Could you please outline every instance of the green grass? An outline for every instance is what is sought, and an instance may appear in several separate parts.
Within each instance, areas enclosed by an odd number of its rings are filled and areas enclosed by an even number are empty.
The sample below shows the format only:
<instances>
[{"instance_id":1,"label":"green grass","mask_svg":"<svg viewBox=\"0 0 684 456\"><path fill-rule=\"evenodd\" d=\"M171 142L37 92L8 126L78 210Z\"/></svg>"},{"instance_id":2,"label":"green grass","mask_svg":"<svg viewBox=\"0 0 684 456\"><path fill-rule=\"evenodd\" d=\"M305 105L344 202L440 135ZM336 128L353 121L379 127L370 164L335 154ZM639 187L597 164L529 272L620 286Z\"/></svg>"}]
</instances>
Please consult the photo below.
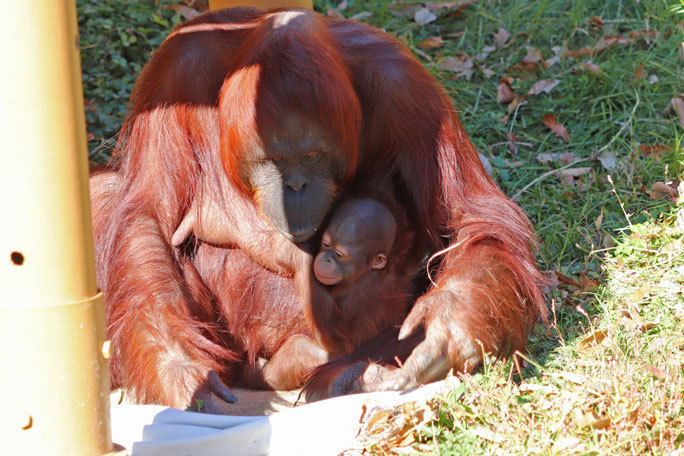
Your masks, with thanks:
<instances>
[{"instance_id":1,"label":"green grass","mask_svg":"<svg viewBox=\"0 0 684 456\"><path fill-rule=\"evenodd\" d=\"M451 454L672 454L684 447L684 369L684 260L681 243L684 239L683 231L674 228L672 219L665 223L649 222L635 226L635 234L621 238L617 249L604 260L604 268L609 279L596 293L580 293L555 301L554 319L550 328L538 328L532 342L538 347L519 361L525 366L520 377L512 361L487 365L483 373L463 377L460 390L432 404L440 415L423 434L419 448L426 453ZM548 352L540 353L539 346L556 346ZM677 251L670 248L673 242L680 243ZM578 305L586 309L581 312L575 310Z\"/></svg>"},{"instance_id":2,"label":"green grass","mask_svg":"<svg viewBox=\"0 0 684 456\"><path fill-rule=\"evenodd\" d=\"M421 52L419 58L449 91L465 127L473 141L493 165L500 185L511 196L544 172L557 168L557 164L540 164L535 158L540 154L571 152L578 159L589 159L607 146L625 167L612 175L618 190L637 223L658 215L669 206L666 201L651 202L642 187L665 179L666 165L670 177L683 175L684 159L681 153L683 132L674 119L661 116L671 98L684 89L684 71L676 50L684 35L676 26L677 20L664 2L600 1L493 1L471 4L456 18L443 14L435 22L422 26L406 18L393 15L374 1L350 2L345 14L351 15L364 10L374 13L367 21L392 33L413 48L429 36L442 36L446 43L442 49ZM520 203L530 216L540 237L542 264L568 272L597 271L601 259L592 252L610 242L605 240L626 224L605 176L606 172L599 162L589 160L576 166L591 166L596 173L593 180L574 187L564 186L557 177L550 177L533 186L523 194ZM507 75L506 70L522 60L528 46L541 50L545 59L553 57L552 46L575 49L595 44L602 35L622 34L647 28L659 31L661 36L654 42L617 46L591 59L601 70L601 75L573 71L578 61L567 58L536 75L515 79L516 93L525 94L537 80L555 78L561 81L551 93L532 96L504 126L500 120L508 111L496 100L498 78ZM439 62L459 51L475 56L494 43L493 36L501 26L515 38L511 46L493 51L478 65L496 73L489 79L477 68L470 80L439 69ZM545 113L554 113L572 136L568 143L556 137L541 123ZM644 158L635 149L638 144L672 144L671 153L659 160ZM643 62L648 73L657 75L659 82L650 85L647 80L635 81L634 72ZM517 156L508 151L506 133L511 133L528 146L519 146ZM589 28L588 18L599 15L606 22L602 30ZM602 229L596 230L592 222L604 211Z\"/></svg>"},{"instance_id":3,"label":"green grass","mask_svg":"<svg viewBox=\"0 0 684 456\"><path fill-rule=\"evenodd\" d=\"M482 153L491 160L498 183L511 197L525 189L518 200L533 222L539 238L541 267L576 278L581 272L602 285L594 291L561 284L549 294L552 317L549 328L539 324L530 337L528 353L519 357L520 373L512 360L488 364L479 374L463 377L457 392L433 405L439 414L414 449L431 454L667 454L684 448L684 399L681 394L684 370L684 251L682 230L674 228L675 206L672 198L652 201L647 193L655 182L684 178L684 132L676 118L662 115L671 98L684 91L684 64L676 52L684 33L677 25L684 20L669 10L673 3L642 1L491 1L470 4L459 16L439 15L437 20L424 26L391 13L392 7L370 2L350 2L345 16L370 10L369 22L394 34L408 45L451 94L465 128ZM500 119L508 113L505 105L497 102L498 79L526 56L528 46L541 50L545 60L554 56L553 46L575 50L596 45L603 35L623 35L644 30L657 30L657 37L616 46L590 58L566 58L534 75L520 75L512 85L517 94L525 94L538 79L557 79L561 82L548 94L531 95L504 126ZM471 79L440 69L440 62L460 51L474 57L494 45L494 34L502 27L515 38L510 46L497 48L476 64ZM538 155L570 152L578 162L570 167L589 167L593 170L568 185L551 172L564 164L538 162ZM568 143L557 137L542 123L545 113L553 113L570 134ZM666 153L656 158L643 155L639 145L667 145ZM430 36L441 36L446 44L440 49L424 50L418 45ZM617 166L608 171L596 157L602 154L615 155ZM658 82L634 78L641 63L648 74L656 74ZM590 61L600 68L600 74L577 70L578 64ZM516 155L509 150L507 132L515 135L520 144ZM592 27L590 17L602 17L603 28ZM488 79L483 68L495 72Z\"/></svg>"},{"instance_id":4,"label":"green grass","mask_svg":"<svg viewBox=\"0 0 684 456\"><path fill-rule=\"evenodd\" d=\"M684 179L684 132L676 116L663 114L671 99L684 91L684 64L676 50L684 38L684 5L680 1L556 0L483 0L468 5L457 14L444 8L435 21L421 26L388 1L353 0L339 13L348 18L367 11L364 21L388 31L408 45L431 73L446 87L472 140L491 163L498 183L508 195L516 195L539 235L539 267L577 279L581 273L601 284L598 289L562 284L550 291L551 326L538 325L530 337L528 353L517 358L520 371L512 360L488 363L479 374L462 377L456 392L435 404L440 416L422 433L414 452L448 454L684 454L684 400L681 394L684 370L684 266L683 227L676 228L677 206L673 198L651 200L647 192L657 183ZM87 117L94 162L106 158L137 71L180 16L152 2L117 2L117 11L103 1L78 1L86 100L95 105ZM522 96L540 79L557 79L561 82L550 92L532 96L503 122L508 106L497 101L498 80L527 55L529 46L541 51L544 59L552 59L554 46L575 50L596 45L602 37L646 30L655 31L655 38L616 45L593 57L565 58L535 74L514 74L513 91ZM572 153L574 163L569 168L591 167L569 186L553 172L566 164L538 161L540 154ZM471 79L441 68L447 58L466 52L470 58L487 51L486 57L475 62ZM571 136L566 143L542 123L546 113L554 114ZM491 49L499 27L512 35L507 45ZM664 145L664 153L656 157L646 156L639 146ZM442 37L443 47L427 50L420 45L429 37ZM617 165L609 171L596 157L614 155ZM317 0L315 8L324 13L338 5ZM599 74L577 68L590 61L601 69ZM517 153L510 151L508 133L518 138ZM654 80L634 78L640 65ZM604 21L600 28L589 20L596 15Z\"/></svg>"},{"instance_id":5,"label":"green grass","mask_svg":"<svg viewBox=\"0 0 684 456\"><path fill-rule=\"evenodd\" d=\"M117 134L122 122L129 96L135 80L154 49L160 45L175 24L181 20L180 14L164 7L175 2L168 0L154 1L103 0L77 0L79 29L79 42L81 50L86 119L88 128L88 142L91 162L102 163L107 162L115 143Z\"/></svg>"}]
</instances>

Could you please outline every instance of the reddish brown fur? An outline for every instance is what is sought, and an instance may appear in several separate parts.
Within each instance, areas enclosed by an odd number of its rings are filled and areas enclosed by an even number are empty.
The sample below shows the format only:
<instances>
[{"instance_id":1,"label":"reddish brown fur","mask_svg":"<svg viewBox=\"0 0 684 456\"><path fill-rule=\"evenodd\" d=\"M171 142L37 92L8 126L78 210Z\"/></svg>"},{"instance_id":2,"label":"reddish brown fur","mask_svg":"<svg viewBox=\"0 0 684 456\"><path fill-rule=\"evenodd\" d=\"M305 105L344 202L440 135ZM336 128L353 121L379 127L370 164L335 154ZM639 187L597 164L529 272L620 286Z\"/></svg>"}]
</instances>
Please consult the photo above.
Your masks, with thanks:
<instances>
[{"instance_id":1,"label":"reddish brown fur","mask_svg":"<svg viewBox=\"0 0 684 456\"><path fill-rule=\"evenodd\" d=\"M222 268L230 251L202 245L191 258L170 246L171 238L194 198L203 199L198 182L207 178L230 207L239 234L234 247L263 267L290 278L301 264L297 252L282 255L287 261L274 264L264 247L276 239L259 213L237 170L241 161L248 158L252 146L262 144L260 129L274 112L288 110L319 122L347 156L347 189L373 182L390 190L403 206L417 238L405 258L407 267L416 269L426 251L433 252L452 246L440 259L434 287L414 305L404 329L425 325L427 345L418 346L438 352L443 341L450 365L458 369L480 356L471 349L476 340L488 351L503 354L523 348L529 327L545 312L532 250L534 238L531 226L521 210L501 193L486 174L444 91L403 45L382 32L353 21L335 21L307 11L279 29L273 27L279 13L261 13L252 9L235 9L202 16L178 28L157 51L138 79L109 174L91 180L99 284L105 290L108 333L115 347L110 367L114 384L129 388L138 400L184 407L214 369L229 379L232 368L242 365L245 353L268 352L282 344L292 332L327 335L327 321L312 314L311 305L320 289L305 279L295 285L300 294L308 288L315 295L303 297L304 317L276 303L266 302L253 284L276 287L279 281L264 278L261 272L252 277L227 277ZM419 379L426 379L409 357L402 372ZM232 184L219 186L224 171ZM391 351L394 343L386 342L382 350Z\"/></svg>"},{"instance_id":2,"label":"reddish brown fur","mask_svg":"<svg viewBox=\"0 0 684 456\"><path fill-rule=\"evenodd\" d=\"M315 285L312 302L304 301L311 306L313 326L323 332L325 341L322 345L332 353L348 353L388 330L400 326L411 302L411 279L416 273L415 264L407 260L414 243L414 235L409 228L405 215L395 200L381 189L360 187L345 193L341 200L354 198L369 197L375 199L389 209L397 224L395 240L388 255L388 262L385 268L378 271L371 271L342 294L336 291L339 287L325 288Z\"/></svg>"},{"instance_id":3,"label":"reddish brown fur","mask_svg":"<svg viewBox=\"0 0 684 456\"><path fill-rule=\"evenodd\" d=\"M388 255L388 263L384 269L367 274L343 294L335 293L336 287L322 288L318 296L323 302L309 302L319 327L325 328L326 337L338 341L339 347L330 352L313 341L311 332L305 323L299 298L292 280L267 271L239 250L215 247L202 243L194 254L194 264L212 294L217 297L219 311L234 348L245 353L241 369L232 364L229 376L249 387L277 389L292 389L303 384L314 369L329 360L350 352L380 335L399 327L407 312L411 297L411 276L416 273L405 267L404 260L413 240L406 218L397 203L380 189L348 192L342 199L371 195L390 210L397 224L395 240ZM309 276L311 271L301 271Z\"/></svg>"},{"instance_id":4,"label":"reddish brown fur","mask_svg":"<svg viewBox=\"0 0 684 456\"><path fill-rule=\"evenodd\" d=\"M299 386L310 377L313 370L328 360L338 358L370 343L349 358L358 361L359 356L365 360L369 351L380 357L375 361L385 364L389 362L376 347L385 347L391 339L383 338L380 345L373 345L371 341L384 334L396 334L396 330L401 324L411 302L411 279L415 272L406 267L404 261L414 238L408 227L406 218L394 199L379 189L349 193L342 198L372 197L389 209L396 222L396 232L385 269L370 271L349 286L339 285L319 289L312 302L307 302L311 307L317 327L325 329L325 339L335 341L335 345L324 347L300 333L292 336L269 361L260 374L252 376L253 380L246 382L251 386L264 386L276 389L289 389ZM318 391L321 383L327 384L331 369L322 370L309 389L309 396L314 398L313 391ZM299 309L298 297L294 290L282 283L278 294L292 296L291 306ZM399 354L392 345L390 363ZM343 366L347 364L337 362L330 366Z\"/></svg>"}]
</instances>

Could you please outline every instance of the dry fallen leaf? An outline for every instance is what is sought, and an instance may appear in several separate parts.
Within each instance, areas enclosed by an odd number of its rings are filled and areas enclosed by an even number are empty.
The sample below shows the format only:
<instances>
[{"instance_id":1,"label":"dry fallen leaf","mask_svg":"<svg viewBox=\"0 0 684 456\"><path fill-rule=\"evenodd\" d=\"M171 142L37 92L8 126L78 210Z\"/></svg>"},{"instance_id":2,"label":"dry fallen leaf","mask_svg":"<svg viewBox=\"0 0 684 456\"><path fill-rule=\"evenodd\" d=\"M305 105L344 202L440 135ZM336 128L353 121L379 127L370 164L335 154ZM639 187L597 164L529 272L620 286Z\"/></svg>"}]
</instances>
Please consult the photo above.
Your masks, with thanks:
<instances>
[{"instance_id":1,"label":"dry fallen leaf","mask_svg":"<svg viewBox=\"0 0 684 456\"><path fill-rule=\"evenodd\" d=\"M579 272L580 291L587 292L592 292L598 289L600 285L599 283L593 280L589 279L587 275L582 272Z\"/></svg>"},{"instance_id":2,"label":"dry fallen leaf","mask_svg":"<svg viewBox=\"0 0 684 456\"><path fill-rule=\"evenodd\" d=\"M440 62L438 66L441 69L447 70L456 73L459 77L464 76L468 80L472 77L474 64L472 60L468 54L464 52L457 52L455 56L447 58Z\"/></svg>"},{"instance_id":3,"label":"dry fallen leaf","mask_svg":"<svg viewBox=\"0 0 684 456\"><path fill-rule=\"evenodd\" d=\"M640 152L643 156L648 157L658 157L667 153L672 150L672 146L667 144L651 145L647 145L643 144L638 146Z\"/></svg>"},{"instance_id":4,"label":"dry fallen leaf","mask_svg":"<svg viewBox=\"0 0 684 456\"><path fill-rule=\"evenodd\" d=\"M514 77L510 76L505 76L501 78L500 78L499 82L502 83L504 83L510 86L513 86L515 79Z\"/></svg>"},{"instance_id":5,"label":"dry fallen leaf","mask_svg":"<svg viewBox=\"0 0 684 456\"><path fill-rule=\"evenodd\" d=\"M573 185L576 178L592 172L592 168L588 167L577 167L579 168L560 169L552 174L560 177L563 182L568 185Z\"/></svg>"},{"instance_id":6,"label":"dry fallen leaf","mask_svg":"<svg viewBox=\"0 0 684 456\"><path fill-rule=\"evenodd\" d=\"M534 74L539 71L539 67L543 61L542 57L542 53L540 50L527 46L527 54L520 63L514 65L504 70L506 73L513 74L520 73L524 75L527 74Z\"/></svg>"},{"instance_id":7,"label":"dry fallen leaf","mask_svg":"<svg viewBox=\"0 0 684 456\"><path fill-rule=\"evenodd\" d=\"M575 160L575 155L569 152L561 153L540 154L535 157L542 164L550 162L558 162L562 164L562 165L566 165L570 163Z\"/></svg>"},{"instance_id":8,"label":"dry fallen leaf","mask_svg":"<svg viewBox=\"0 0 684 456\"><path fill-rule=\"evenodd\" d=\"M494 40L496 44L500 47L503 47L510 37L511 36L509 32L508 32L503 28L499 28L497 32L494 35Z\"/></svg>"},{"instance_id":9,"label":"dry fallen leaf","mask_svg":"<svg viewBox=\"0 0 684 456\"><path fill-rule=\"evenodd\" d=\"M632 300L636 303L640 303L650 294L651 290L651 285L649 284L644 284L635 291L632 296Z\"/></svg>"},{"instance_id":10,"label":"dry fallen leaf","mask_svg":"<svg viewBox=\"0 0 684 456\"><path fill-rule=\"evenodd\" d=\"M547 294L551 291L555 290L558 286L560 282L557 275L556 271L551 270L549 271L543 271L542 274L544 277L544 281L542 285L543 293Z\"/></svg>"},{"instance_id":11,"label":"dry fallen leaf","mask_svg":"<svg viewBox=\"0 0 684 456\"><path fill-rule=\"evenodd\" d=\"M488 68L484 67L482 67L480 68L485 77L489 79L497 74L492 70Z\"/></svg>"},{"instance_id":12,"label":"dry fallen leaf","mask_svg":"<svg viewBox=\"0 0 684 456\"><path fill-rule=\"evenodd\" d=\"M501 121L503 125L506 125L508 121L510 115L514 113L517 108L524 105L528 103L526 96L516 96L508 106L507 109L507 115L502 118Z\"/></svg>"},{"instance_id":13,"label":"dry fallen leaf","mask_svg":"<svg viewBox=\"0 0 684 456\"><path fill-rule=\"evenodd\" d=\"M516 97L508 106L508 112L509 116L511 114L520 106L527 104L527 100L526 96L516 96Z\"/></svg>"},{"instance_id":14,"label":"dry fallen leaf","mask_svg":"<svg viewBox=\"0 0 684 456\"><path fill-rule=\"evenodd\" d=\"M536 74L539 70L539 64L534 64L521 62L510 67L505 69L504 71L509 74L530 75Z\"/></svg>"},{"instance_id":15,"label":"dry fallen leaf","mask_svg":"<svg viewBox=\"0 0 684 456\"><path fill-rule=\"evenodd\" d=\"M551 58L545 60L543 65L545 69L547 69L551 68L554 64L559 63L562 57L562 48L559 46L554 46L551 48L554 54L555 55Z\"/></svg>"},{"instance_id":16,"label":"dry fallen leaf","mask_svg":"<svg viewBox=\"0 0 684 456\"><path fill-rule=\"evenodd\" d=\"M679 48L678 46L678 51L680 59L681 60L684 62L684 42L681 42Z\"/></svg>"},{"instance_id":17,"label":"dry fallen leaf","mask_svg":"<svg viewBox=\"0 0 684 456\"><path fill-rule=\"evenodd\" d=\"M551 129L556 136L568 141L570 140L570 136L567 131L563 125L557 123L557 119L555 115L548 113L544 115L543 122L547 127Z\"/></svg>"},{"instance_id":18,"label":"dry fallen leaf","mask_svg":"<svg viewBox=\"0 0 684 456\"><path fill-rule=\"evenodd\" d=\"M577 348L578 353L587 353L589 352L598 345L600 345L606 338L610 334L605 330L597 330L585 337L578 343Z\"/></svg>"},{"instance_id":19,"label":"dry fallen leaf","mask_svg":"<svg viewBox=\"0 0 684 456\"><path fill-rule=\"evenodd\" d=\"M557 79L546 79L537 81L528 91L528 95L535 95L543 92L550 93L561 81Z\"/></svg>"},{"instance_id":20,"label":"dry fallen leaf","mask_svg":"<svg viewBox=\"0 0 684 456\"><path fill-rule=\"evenodd\" d=\"M600 230L603 220L603 209L602 207L600 215L594 220L594 223L597 230Z\"/></svg>"},{"instance_id":21,"label":"dry fallen leaf","mask_svg":"<svg viewBox=\"0 0 684 456\"><path fill-rule=\"evenodd\" d=\"M497 87L497 101L500 103L508 103L514 100L516 96L515 92L513 92L508 84L501 82Z\"/></svg>"},{"instance_id":22,"label":"dry fallen leaf","mask_svg":"<svg viewBox=\"0 0 684 456\"><path fill-rule=\"evenodd\" d=\"M596 52L602 52L607 49L614 46L627 44L631 43L631 40L623 37L619 35L613 35L611 36L605 36L601 38L595 47Z\"/></svg>"},{"instance_id":23,"label":"dry fallen leaf","mask_svg":"<svg viewBox=\"0 0 684 456\"><path fill-rule=\"evenodd\" d=\"M578 427L583 428L589 428L598 430L602 429L606 429L612 423L610 418L599 418L595 413L591 412L587 413L583 413L578 411L577 416L577 423Z\"/></svg>"},{"instance_id":24,"label":"dry fallen leaf","mask_svg":"<svg viewBox=\"0 0 684 456\"><path fill-rule=\"evenodd\" d=\"M665 113L669 113L671 111L675 112L679 118L680 127L684 128L684 94L681 94L676 97L672 98L668 107L665 111Z\"/></svg>"},{"instance_id":25,"label":"dry fallen leaf","mask_svg":"<svg viewBox=\"0 0 684 456\"><path fill-rule=\"evenodd\" d=\"M601 154L596 157L601 163L604 168L609 171L613 171L617 166L617 158L615 152L611 150L607 149L602 152Z\"/></svg>"},{"instance_id":26,"label":"dry fallen leaf","mask_svg":"<svg viewBox=\"0 0 684 456\"><path fill-rule=\"evenodd\" d=\"M674 199L677 194L677 191L675 187L672 187L665 183L661 181L654 183L651 190L646 190L650 200L655 201L665 198L670 198Z\"/></svg>"},{"instance_id":27,"label":"dry fallen leaf","mask_svg":"<svg viewBox=\"0 0 684 456\"><path fill-rule=\"evenodd\" d=\"M645 370L646 370L656 377L660 379L666 379L670 376L669 375L665 370L658 368L654 366L645 366Z\"/></svg>"},{"instance_id":28,"label":"dry fallen leaf","mask_svg":"<svg viewBox=\"0 0 684 456\"><path fill-rule=\"evenodd\" d=\"M512 74L517 75L524 78L530 79L532 75L536 74L539 70L539 65L537 64L518 63L503 70L508 74Z\"/></svg>"},{"instance_id":29,"label":"dry fallen leaf","mask_svg":"<svg viewBox=\"0 0 684 456\"><path fill-rule=\"evenodd\" d=\"M581 48L576 50L564 49L563 56L565 57L578 59L584 57L590 57L599 54L612 47L619 45L632 43L632 40L631 40L618 35L614 35L610 36L603 36L594 46Z\"/></svg>"},{"instance_id":30,"label":"dry fallen leaf","mask_svg":"<svg viewBox=\"0 0 684 456\"><path fill-rule=\"evenodd\" d=\"M632 304L628 308L627 315L622 315L628 318L622 320L622 324L626 327L635 329L642 332L646 331L658 326L659 322L648 322L640 315L638 310L636 306Z\"/></svg>"},{"instance_id":31,"label":"dry fallen leaf","mask_svg":"<svg viewBox=\"0 0 684 456\"><path fill-rule=\"evenodd\" d=\"M421 429L434 419L435 414L428 402L408 402L392 408L384 408L369 401L363 405L357 442L363 448L372 447L388 455L390 450L412 445Z\"/></svg>"},{"instance_id":32,"label":"dry fallen leaf","mask_svg":"<svg viewBox=\"0 0 684 456\"><path fill-rule=\"evenodd\" d=\"M480 52L474 56L475 60L480 61L482 61L486 59L489 54L497 49L493 46L486 46L482 48L481 52Z\"/></svg>"},{"instance_id":33,"label":"dry fallen leaf","mask_svg":"<svg viewBox=\"0 0 684 456\"><path fill-rule=\"evenodd\" d=\"M527 55L523 58L522 62L528 64L539 64L543 59L541 50L528 46L526 47Z\"/></svg>"},{"instance_id":34,"label":"dry fallen leaf","mask_svg":"<svg viewBox=\"0 0 684 456\"><path fill-rule=\"evenodd\" d=\"M558 271L555 271L556 276L561 284L568 285L573 287L580 288L580 282L570 277L565 275Z\"/></svg>"},{"instance_id":35,"label":"dry fallen leaf","mask_svg":"<svg viewBox=\"0 0 684 456\"><path fill-rule=\"evenodd\" d=\"M478 0L463 0L461 1L439 3L429 2L404 2L394 1L389 4L391 12L396 16L400 16L414 18L417 12L422 9L426 9L434 14L436 14L444 10L450 11L447 14L451 16L460 14L461 11L468 5Z\"/></svg>"},{"instance_id":36,"label":"dry fallen leaf","mask_svg":"<svg viewBox=\"0 0 684 456\"><path fill-rule=\"evenodd\" d=\"M602 27L604 26L604 22L601 17L595 16L589 19L589 23L592 25L600 27Z\"/></svg>"},{"instance_id":37,"label":"dry fallen leaf","mask_svg":"<svg viewBox=\"0 0 684 456\"><path fill-rule=\"evenodd\" d=\"M435 49L440 48L444 46L444 41L442 37L438 36L432 36L427 38L416 45L425 49Z\"/></svg>"},{"instance_id":38,"label":"dry fallen leaf","mask_svg":"<svg viewBox=\"0 0 684 456\"><path fill-rule=\"evenodd\" d=\"M626 308L620 309L620 314L623 318L622 324L627 327L635 326L639 329L643 328L646 323L642 316L641 316L639 312L638 305L634 303L629 303Z\"/></svg>"},{"instance_id":39,"label":"dry fallen leaf","mask_svg":"<svg viewBox=\"0 0 684 456\"><path fill-rule=\"evenodd\" d=\"M581 70L591 72L596 74L600 74L601 70L599 66L595 64L590 61L586 62L585 62L578 65L577 68Z\"/></svg>"},{"instance_id":40,"label":"dry fallen leaf","mask_svg":"<svg viewBox=\"0 0 684 456\"><path fill-rule=\"evenodd\" d=\"M656 40L658 37L658 32L655 30L642 30L638 31L632 31L628 33L629 38L635 41L642 40L647 41L652 40Z\"/></svg>"},{"instance_id":41,"label":"dry fallen leaf","mask_svg":"<svg viewBox=\"0 0 684 456\"><path fill-rule=\"evenodd\" d=\"M414 21L419 24L424 25L433 22L437 19L437 16L428 9L424 7L418 10L414 15Z\"/></svg>"}]
</instances>

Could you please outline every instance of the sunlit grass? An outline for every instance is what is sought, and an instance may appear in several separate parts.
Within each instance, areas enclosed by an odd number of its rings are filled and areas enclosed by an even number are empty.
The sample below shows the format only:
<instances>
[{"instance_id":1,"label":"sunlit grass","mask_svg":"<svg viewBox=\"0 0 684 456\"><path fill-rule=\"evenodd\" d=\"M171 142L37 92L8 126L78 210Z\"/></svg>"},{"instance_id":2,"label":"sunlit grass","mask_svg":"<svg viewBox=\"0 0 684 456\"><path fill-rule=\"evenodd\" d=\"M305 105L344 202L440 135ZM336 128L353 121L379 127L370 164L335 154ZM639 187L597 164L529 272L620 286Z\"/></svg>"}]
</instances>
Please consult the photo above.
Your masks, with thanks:
<instances>
[{"instance_id":1,"label":"sunlit grass","mask_svg":"<svg viewBox=\"0 0 684 456\"><path fill-rule=\"evenodd\" d=\"M396 6L385 2L351 0L341 13L347 17L366 11L372 15L365 20L399 37L446 87L472 140L492 164L497 182L511 196L516 195L536 228L540 243L540 266L578 280L579 286L561 284L549 293L551 320L548 328L539 323L530 338L528 352L506 362L490 362L479 374L463 377L461 387L438 404L439 416L412 451L445 454L674 454L684 453L684 400L682 393L684 366L684 233L676 225L675 198L652 199L648 193L656 182L675 183L684 177L684 132L676 117L664 113L672 97L684 91L684 64L676 50L684 38L681 23L684 19L670 10L671 3L655 1L483 1L469 5L459 14L437 13L437 21L422 25L396 12ZM599 55L577 59L566 58L532 75L517 75L512 88L521 96L539 79L557 79L561 82L550 92L531 96L503 123L507 105L497 102L498 80L527 55L529 46L541 50L544 60L554 57L553 47L576 49L594 46L603 36L655 31L653 38L611 47ZM486 51L489 55L475 64L470 79L440 68L440 61L464 51L472 58ZM567 163L538 161L540 154L572 153L570 168L591 167L569 184L552 172ZM541 122L545 113L554 114L571 135L568 143L557 137ZM512 41L493 50L495 33L502 27L509 32ZM445 46L435 49L420 47L426 37L442 37ZM642 147L662 145L659 156L648 156ZM598 66L600 73L579 70L577 66L589 62ZM508 132L517 138L517 154L510 150ZM598 160L598 156L615 157L615 165ZM602 28L591 24L594 15L604 20ZM641 64L648 77L634 77ZM323 12L337 5L320 3Z\"/></svg>"}]
</instances>

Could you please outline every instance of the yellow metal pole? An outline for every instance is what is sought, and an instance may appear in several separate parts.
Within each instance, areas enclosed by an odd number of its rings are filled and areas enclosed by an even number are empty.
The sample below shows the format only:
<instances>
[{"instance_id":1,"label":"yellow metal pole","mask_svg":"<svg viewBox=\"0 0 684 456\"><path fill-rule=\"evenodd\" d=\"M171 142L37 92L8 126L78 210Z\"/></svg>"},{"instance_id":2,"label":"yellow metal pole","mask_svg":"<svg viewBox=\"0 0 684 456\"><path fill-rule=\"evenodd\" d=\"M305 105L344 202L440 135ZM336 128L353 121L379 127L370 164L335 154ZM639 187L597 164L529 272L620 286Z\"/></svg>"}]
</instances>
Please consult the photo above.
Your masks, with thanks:
<instances>
[{"instance_id":1,"label":"yellow metal pole","mask_svg":"<svg viewBox=\"0 0 684 456\"><path fill-rule=\"evenodd\" d=\"M11 1L3 10L3 25L0 30L0 149L2 156L0 171L0 194L2 198L0 237L0 376L0 454L17 455L101 455L112 451L108 400L109 384L103 303L95 279L88 185L88 168L75 1L43 1Z\"/></svg>"},{"instance_id":2,"label":"yellow metal pole","mask_svg":"<svg viewBox=\"0 0 684 456\"><path fill-rule=\"evenodd\" d=\"M313 9L312 0L209 0L209 6L210 10L214 10L242 6L251 6L265 11L276 8L291 7L306 8Z\"/></svg>"}]
</instances>

